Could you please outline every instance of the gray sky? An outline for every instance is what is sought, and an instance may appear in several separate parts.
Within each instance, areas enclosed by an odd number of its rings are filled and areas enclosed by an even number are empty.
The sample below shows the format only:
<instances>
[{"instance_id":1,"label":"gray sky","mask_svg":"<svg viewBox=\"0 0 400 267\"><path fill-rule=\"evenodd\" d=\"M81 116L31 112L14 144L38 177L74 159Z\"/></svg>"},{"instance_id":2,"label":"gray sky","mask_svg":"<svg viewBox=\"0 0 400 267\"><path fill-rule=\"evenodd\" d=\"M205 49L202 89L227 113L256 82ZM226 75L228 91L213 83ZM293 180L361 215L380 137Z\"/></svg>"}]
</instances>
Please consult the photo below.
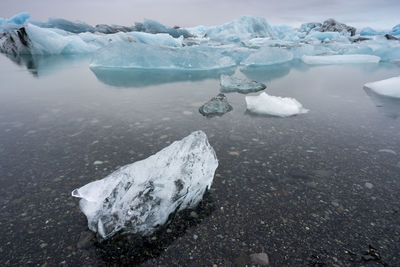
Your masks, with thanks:
<instances>
[{"instance_id":1,"label":"gray sky","mask_svg":"<svg viewBox=\"0 0 400 267\"><path fill-rule=\"evenodd\" d=\"M31 14L32 19L43 21L50 17L59 17L71 20L78 20L93 24L101 23L130 25L135 21L141 21L145 18L153 19L170 26L178 25L182 27L200 25L215 25L224 23L244 15L263 16L272 24L286 24L297 26L304 22L317 21L322 21L328 18L334 18L342 22L358 27L370 26L377 29L389 29L400 22L400 0L300 0L296 1L286 0L201 0L75 0L0 0L0 17L9 17L19 12L27 11Z\"/></svg>"}]
</instances>

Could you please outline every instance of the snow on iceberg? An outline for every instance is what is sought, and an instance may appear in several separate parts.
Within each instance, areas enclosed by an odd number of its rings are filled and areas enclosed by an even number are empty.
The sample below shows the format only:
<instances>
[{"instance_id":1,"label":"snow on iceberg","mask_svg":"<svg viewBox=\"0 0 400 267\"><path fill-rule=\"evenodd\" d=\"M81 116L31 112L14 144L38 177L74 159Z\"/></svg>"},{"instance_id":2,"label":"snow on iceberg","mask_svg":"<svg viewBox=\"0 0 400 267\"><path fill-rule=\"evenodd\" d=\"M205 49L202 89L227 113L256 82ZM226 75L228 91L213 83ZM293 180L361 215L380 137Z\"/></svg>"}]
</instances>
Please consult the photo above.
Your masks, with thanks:
<instances>
[{"instance_id":1,"label":"snow on iceberg","mask_svg":"<svg viewBox=\"0 0 400 267\"><path fill-rule=\"evenodd\" d=\"M232 76L226 75L221 75L220 80L221 91L224 92L236 92L240 93L245 94L252 92L255 92L263 90L266 88L266 85L253 80L243 79Z\"/></svg>"},{"instance_id":2,"label":"snow on iceberg","mask_svg":"<svg viewBox=\"0 0 400 267\"><path fill-rule=\"evenodd\" d=\"M380 57L371 55L361 55L356 54L352 55L338 55L316 56L302 56L301 58L304 63L309 64L315 65L324 64L352 64L373 63L377 63L380 61Z\"/></svg>"},{"instance_id":3,"label":"snow on iceberg","mask_svg":"<svg viewBox=\"0 0 400 267\"><path fill-rule=\"evenodd\" d=\"M89 229L99 234L105 240L121 230L125 233L137 233L143 235L149 235L167 222L169 215L190 208L194 208L202 199L203 195L211 186L218 163L214 150L209 144L205 132L197 131L179 141L175 142L148 158L123 167L104 178L90 183L73 191L72 196L80 198L80 209L87 216Z\"/></svg>"},{"instance_id":4,"label":"snow on iceberg","mask_svg":"<svg viewBox=\"0 0 400 267\"><path fill-rule=\"evenodd\" d=\"M194 46L178 48L153 46L132 42L130 43L120 43L106 48L96 54L90 66L92 68L120 68L143 69L158 69L181 70L190 70L195 71L227 68L237 65L230 57L222 55L223 50L215 48L202 46Z\"/></svg>"},{"instance_id":5,"label":"snow on iceberg","mask_svg":"<svg viewBox=\"0 0 400 267\"><path fill-rule=\"evenodd\" d=\"M398 98L400 98L400 76L396 77L395 77L379 81L368 83L364 85L364 86L368 88L377 94L389 97Z\"/></svg>"},{"instance_id":6,"label":"snow on iceberg","mask_svg":"<svg viewBox=\"0 0 400 267\"><path fill-rule=\"evenodd\" d=\"M247 110L252 113L264 115L268 115L282 117L286 117L295 115L300 114L306 113L309 111L307 109L303 108L302 104L297 101L297 100L293 98L274 96L269 95L264 92L257 96L246 96Z\"/></svg>"}]
</instances>

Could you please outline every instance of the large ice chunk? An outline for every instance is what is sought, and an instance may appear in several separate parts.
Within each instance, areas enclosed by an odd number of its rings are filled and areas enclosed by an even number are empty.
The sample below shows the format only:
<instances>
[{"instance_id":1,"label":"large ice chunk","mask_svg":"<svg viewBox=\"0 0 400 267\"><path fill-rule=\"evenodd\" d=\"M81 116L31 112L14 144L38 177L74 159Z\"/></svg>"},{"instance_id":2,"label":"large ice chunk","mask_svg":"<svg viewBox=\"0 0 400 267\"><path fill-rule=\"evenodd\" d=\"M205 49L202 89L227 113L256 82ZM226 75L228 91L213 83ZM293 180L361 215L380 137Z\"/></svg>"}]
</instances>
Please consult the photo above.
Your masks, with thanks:
<instances>
[{"instance_id":1,"label":"large ice chunk","mask_svg":"<svg viewBox=\"0 0 400 267\"><path fill-rule=\"evenodd\" d=\"M205 35L211 39L222 41L237 42L254 38L260 38L273 37L274 33L271 27L265 18L261 17L242 16L238 19L221 25L207 28Z\"/></svg>"},{"instance_id":2,"label":"large ice chunk","mask_svg":"<svg viewBox=\"0 0 400 267\"><path fill-rule=\"evenodd\" d=\"M371 55L361 55L355 54L353 55L339 55L317 56L302 56L302 61L307 64L352 64L373 63L377 63L380 61L380 57Z\"/></svg>"},{"instance_id":3,"label":"large ice chunk","mask_svg":"<svg viewBox=\"0 0 400 267\"><path fill-rule=\"evenodd\" d=\"M224 92L238 92L243 94L247 94L247 93L260 91L265 89L266 85L253 80L243 79L232 76L226 75L221 75L220 80L221 91Z\"/></svg>"},{"instance_id":4,"label":"large ice chunk","mask_svg":"<svg viewBox=\"0 0 400 267\"><path fill-rule=\"evenodd\" d=\"M181 140L174 143L146 159L123 167L104 178L90 183L72 192L72 196L80 198L80 208L87 218L89 229L98 233L104 240L121 230L126 233L136 233L144 235L150 234L158 228L166 223L170 214L189 208L194 208L202 199L204 192L210 188L218 162L214 150L209 144L205 133L201 131L196 131Z\"/></svg>"},{"instance_id":5,"label":"large ice chunk","mask_svg":"<svg viewBox=\"0 0 400 267\"><path fill-rule=\"evenodd\" d=\"M396 77L395 77L379 81L368 83L364 85L366 87L370 89L377 94L387 96L387 97L400 98L400 76Z\"/></svg>"},{"instance_id":6,"label":"large ice chunk","mask_svg":"<svg viewBox=\"0 0 400 267\"><path fill-rule=\"evenodd\" d=\"M199 46L194 46L178 48L162 47L142 44L135 42L126 42L111 46L96 54L90 66L92 68L120 68L143 69L158 69L181 70L193 70L191 71L218 69L228 68L237 65L230 57L222 55L223 50L211 47Z\"/></svg>"},{"instance_id":7,"label":"large ice chunk","mask_svg":"<svg viewBox=\"0 0 400 267\"><path fill-rule=\"evenodd\" d=\"M306 113L309 111L303 107L301 103L299 103L296 99L292 98L275 96L268 95L268 94L264 92L257 96L246 96L247 110L252 113L264 115L268 115L281 117L285 117L292 116L298 114Z\"/></svg>"}]
</instances>

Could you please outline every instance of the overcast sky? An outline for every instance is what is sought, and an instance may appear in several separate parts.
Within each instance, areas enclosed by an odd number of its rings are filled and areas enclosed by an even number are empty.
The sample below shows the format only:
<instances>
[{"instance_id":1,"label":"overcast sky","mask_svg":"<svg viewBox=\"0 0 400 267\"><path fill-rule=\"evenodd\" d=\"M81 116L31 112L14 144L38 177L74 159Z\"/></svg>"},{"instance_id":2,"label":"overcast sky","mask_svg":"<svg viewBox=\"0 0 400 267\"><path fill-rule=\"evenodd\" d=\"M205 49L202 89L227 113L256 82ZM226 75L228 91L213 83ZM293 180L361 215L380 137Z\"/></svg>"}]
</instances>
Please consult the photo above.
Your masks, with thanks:
<instances>
[{"instance_id":1,"label":"overcast sky","mask_svg":"<svg viewBox=\"0 0 400 267\"><path fill-rule=\"evenodd\" d=\"M215 25L224 23L244 15L263 16L272 24L286 24L297 26L304 22L317 21L322 21L328 18L335 18L340 21L357 27L370 26L377 29L389 29L400 22L400 0L302 0L298 1L284 0L201 0L88 0L0 0L0 17L9 17L19 12L27 11L31 14L32 19L44 21L51 17L60 17L72 20L78 20L93 24L101 23L130 25L135 21L141 21L145 18L153 19L170 26L178 25L183 27L199 25Z\"/></svg>"}]
</instances>

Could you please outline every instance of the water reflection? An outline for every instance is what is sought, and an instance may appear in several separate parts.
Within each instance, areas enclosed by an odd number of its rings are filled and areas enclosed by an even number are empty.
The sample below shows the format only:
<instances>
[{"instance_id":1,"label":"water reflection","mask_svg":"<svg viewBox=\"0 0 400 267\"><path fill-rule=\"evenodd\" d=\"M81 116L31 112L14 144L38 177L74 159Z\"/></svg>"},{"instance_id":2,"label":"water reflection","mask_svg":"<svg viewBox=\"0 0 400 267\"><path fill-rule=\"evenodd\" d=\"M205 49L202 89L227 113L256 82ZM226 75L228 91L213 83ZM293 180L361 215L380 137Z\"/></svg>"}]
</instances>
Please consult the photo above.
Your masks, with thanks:
<instances>
[{"instance_id":1,"label":"water reflection","mask_svg":"<svg viewBox=\"0 0 400 267\"><path fill-rule=\"evenodd\" d=\"M363 88L372 101L376 106L380 112L381 112L386 116L391 118L396 119L400 116L400 99L388 97L377 94L367 87L364 86Z\"/></svg>"},{"instance_id":2,"label":"water reflection","mask_svg":"<svg viewBox=\"0 0 400 267\"><path fill-rule=\"evenodd\" d=\"M50 55L46 56L40 55L32 55L28 54L24 55L4 54L4 55L13 62L18 65L26 68L33 76L38 77L42 76L51 75L55 73L64 69L71 68L72 65L79 63L88 59L90 55Z\"/></svg>"},{"instance_id":3,"label":"water reflection","mask_svg":"<svg viewBox=\"0 0 400 267\"><path fill-rule=\"evenodd\" d=\"M219 79L220 74L226 74L230 75L234 73L235 68L231 68L219 70L196 71L174 70L152 70L130 69L113 69L91 68L92 72L94 73L98 80L105 84L117 87L145 87L149 86L175 82L192 81L199 81L209 79Z\"/></svg>"},{"instance_id":4,"label":"water reflection","mask_svg":"<svg viewBox=\"0 0 400 267\"><path fill-rule=\"evenodd\" d=\"M291 69L295 69L301 71L307 71L310 67L306 65L299 61L292 61L294 62L289 62L281 64L277 64L264 66L250 66L242 68L241 72L246 75L249 79L254 80L260 82L268 82L275 79L281 78L289 74Z\"/></svg>"}]
</instances>

